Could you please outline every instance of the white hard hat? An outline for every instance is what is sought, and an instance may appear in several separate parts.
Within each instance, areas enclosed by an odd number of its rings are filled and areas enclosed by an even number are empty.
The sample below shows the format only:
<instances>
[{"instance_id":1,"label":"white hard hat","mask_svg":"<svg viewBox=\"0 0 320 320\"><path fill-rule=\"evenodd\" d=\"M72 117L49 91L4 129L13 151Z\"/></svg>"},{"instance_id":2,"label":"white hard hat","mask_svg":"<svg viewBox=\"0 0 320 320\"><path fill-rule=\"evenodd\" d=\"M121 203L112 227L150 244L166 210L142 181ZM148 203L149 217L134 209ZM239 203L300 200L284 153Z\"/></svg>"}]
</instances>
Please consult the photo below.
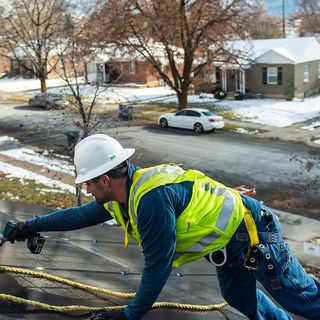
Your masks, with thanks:
<instances>
[{"instance_id":1,"label":"white hard hat","mask_svg":"<svg viewBox=\"0 0 320 320\"><path fill-rule=\"evenodd\" d=\"M74 163L76 168L77 174L75 181L76 184L90 180L103 174L114 168L130 157L135 151L135 149L131 148L124 149L118 141L108 135L102 134L94 134L83 139L75 146Z\"/></svg>"}]
</instances>

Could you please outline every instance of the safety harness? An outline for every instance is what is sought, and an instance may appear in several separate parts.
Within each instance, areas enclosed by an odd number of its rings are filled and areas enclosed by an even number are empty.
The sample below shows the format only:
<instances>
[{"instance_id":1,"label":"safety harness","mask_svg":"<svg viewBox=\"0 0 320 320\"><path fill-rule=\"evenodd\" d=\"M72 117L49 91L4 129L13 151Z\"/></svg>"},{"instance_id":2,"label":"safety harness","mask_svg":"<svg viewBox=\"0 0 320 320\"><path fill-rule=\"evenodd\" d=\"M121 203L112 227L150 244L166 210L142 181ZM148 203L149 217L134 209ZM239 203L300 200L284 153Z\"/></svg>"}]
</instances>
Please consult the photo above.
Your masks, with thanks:
<instances>
[{"instance_id":1,"label":"safety harness","mask_svg":"<svg viewBox=\"0 0 320 320\"><path fill-rule=\"evenodd\" d=\"M283 241L281 234L277 232L258 232L256 224L254 220L250 211L247 208L244 213L244 221L247 231L246 236L249 237L250 246L248 247L248 251L245 260L245 267L250 270L256 270L258 267L258 262L261 257L266 260L266 269L265 271L270 281L270 285L273 290L277 290L281 289L281 286L275 261L272 253L270 250L269 246L265 245L268 243L275 243ZM247 239L239 233L236 234L238 241L242 236L242 241ZM272 214L268 214L264 217L270 221L273 219Z\"/></svg>"}]
</instances>

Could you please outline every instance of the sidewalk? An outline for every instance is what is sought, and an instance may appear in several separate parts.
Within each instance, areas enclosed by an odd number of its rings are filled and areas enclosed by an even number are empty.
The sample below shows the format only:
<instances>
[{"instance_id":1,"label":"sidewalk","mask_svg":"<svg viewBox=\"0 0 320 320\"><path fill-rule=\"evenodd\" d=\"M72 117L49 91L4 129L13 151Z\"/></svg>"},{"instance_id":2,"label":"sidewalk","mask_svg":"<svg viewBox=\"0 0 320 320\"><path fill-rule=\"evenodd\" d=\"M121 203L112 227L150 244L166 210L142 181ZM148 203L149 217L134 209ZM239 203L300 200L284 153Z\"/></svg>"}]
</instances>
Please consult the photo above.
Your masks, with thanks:
<instances>
[{"instance_id":1,"label":"sidewalk","mask_svg":"<svg viewBox=\"0 0 320 320\"><path fill-rule=\"evenodd\" d=\"M320 139L320 127L310 130L302 129L302 127L306 126L315 121L319 121L320 117L303 122L297 123L289 127L278 127L258 124L256 123L237 121L229 120L225 120L225 123L234 126L236 126L240 128L263 131L255 135L257 138L266 139L272 139L282 141L287 141L291 142L302 143L314 148L320 148L320 144L312 142L315 140Z\"/></svg>"}]
</instances>

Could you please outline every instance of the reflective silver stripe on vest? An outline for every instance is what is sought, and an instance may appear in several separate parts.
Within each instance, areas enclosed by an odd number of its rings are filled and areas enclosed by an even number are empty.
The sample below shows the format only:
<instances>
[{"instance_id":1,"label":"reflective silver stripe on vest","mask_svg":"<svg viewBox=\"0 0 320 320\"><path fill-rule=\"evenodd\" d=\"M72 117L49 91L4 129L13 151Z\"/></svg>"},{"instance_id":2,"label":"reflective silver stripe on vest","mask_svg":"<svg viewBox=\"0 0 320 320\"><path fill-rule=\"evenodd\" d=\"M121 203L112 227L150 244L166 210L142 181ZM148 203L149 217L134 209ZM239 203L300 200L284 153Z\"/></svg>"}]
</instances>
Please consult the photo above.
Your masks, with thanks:
<instances>
[{"instance_id":1,"label":"reflective silver stripe on vest","mask_svg":"<svg viewBox=\"0 0 320 320\"><path fill-rule=\"evenodd\" d=\"M211 195L214 194L217 196L224 196L224 199L223 206L219 214L219 216L216 223L216 227L223 231L225 231L226 228L231 217L234 207L235 203L235 199L234 196L231 191L224 187L220 188L216 185L213 189L210 183L203 183L202 186L206 191L210 191Z\"/></svg>"},{"instance_id":2,"label":"reflective silver stripe on vest","mask_svg":"<svg viewBox=\"0 0 320 320\"><path fill-rule=\"evenodd\" d=\"M157 167L146 172L141 175L139 179L131 193L130 202L130 206L131 214L135 223L137 224L137 217L134 213L134 199L136 191L138 190L140 186L144 183L150 178L156 174L164 172L172 174L180 175L184 173L184 170L179 167L167 166L165 167Z\"/></svg>"},{"instance_id":3,"label":"reflective silver stripe on vest","mask_svg":"<svg viewBox=\"0 0 320 320\"><path fill-rule=\"evenodd\" d=\"M220 235L214 232L196 242L189 248L184 252L187 253L199 253L204 250L207 246L214 242L214 241L220 237Z\"/></svg>"},{"instance_id":4,"label":"reflective silver stripe on vest","mask_svg":"<svg viewBox=\"0 0 320 320\"><path fill-rule=\"evenodd\" d=\"M235 202L235 198L231 191L229 190L225 190L224 195L224 199L223 206L220 212L215 226L221 230L225 231L226 228L230 219L234 208Z\"/></svg>"},{"instance_id":5,"label":"reflective silver stripe on vest","mask_svg":"<svg viewBox=\"0 0 320 320\"><path fill-rule=\"evenodd\" d=\"M112 201L109 201L108 204L108 209L113 212L114 212L114 208L112 204Z\"/></svg>"}]
</instances>

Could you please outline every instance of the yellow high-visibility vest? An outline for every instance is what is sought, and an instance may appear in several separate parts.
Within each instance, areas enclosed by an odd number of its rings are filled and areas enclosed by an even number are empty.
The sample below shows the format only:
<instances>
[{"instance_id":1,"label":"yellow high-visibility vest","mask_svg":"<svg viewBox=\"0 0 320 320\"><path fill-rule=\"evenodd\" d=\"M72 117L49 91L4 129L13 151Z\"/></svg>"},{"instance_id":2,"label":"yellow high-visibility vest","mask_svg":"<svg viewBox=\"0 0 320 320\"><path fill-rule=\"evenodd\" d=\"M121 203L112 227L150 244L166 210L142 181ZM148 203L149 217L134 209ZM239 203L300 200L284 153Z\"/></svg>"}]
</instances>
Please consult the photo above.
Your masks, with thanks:
<instances>
[{"instance_id":1,"label":"yellow high-visibility vest","mask_svg":"<svg viewBox=\"0 0 320 320\"><path fill-rule=\"evenodd\" d=\"M114 201L109 202L103 205L110 214L125 230L134 239L141 245L141 238L138 231L137 222L137 213L140 199L151 190L160 186L188 181L193 182L192 196L188 205L176 220L176 253L173 267L177 267L181 265L198 259L212 252L223 248L229 241L243 219L245 208L238 192L219 183L206 176L202 172L195 170L184 170L178 166L174 165L160 165L152 167L138 170L133 176L133 182L130 188L128 199L128 212L129 220L126 220L122 213L118 202Z\"/></svg>"}]
</instances>

